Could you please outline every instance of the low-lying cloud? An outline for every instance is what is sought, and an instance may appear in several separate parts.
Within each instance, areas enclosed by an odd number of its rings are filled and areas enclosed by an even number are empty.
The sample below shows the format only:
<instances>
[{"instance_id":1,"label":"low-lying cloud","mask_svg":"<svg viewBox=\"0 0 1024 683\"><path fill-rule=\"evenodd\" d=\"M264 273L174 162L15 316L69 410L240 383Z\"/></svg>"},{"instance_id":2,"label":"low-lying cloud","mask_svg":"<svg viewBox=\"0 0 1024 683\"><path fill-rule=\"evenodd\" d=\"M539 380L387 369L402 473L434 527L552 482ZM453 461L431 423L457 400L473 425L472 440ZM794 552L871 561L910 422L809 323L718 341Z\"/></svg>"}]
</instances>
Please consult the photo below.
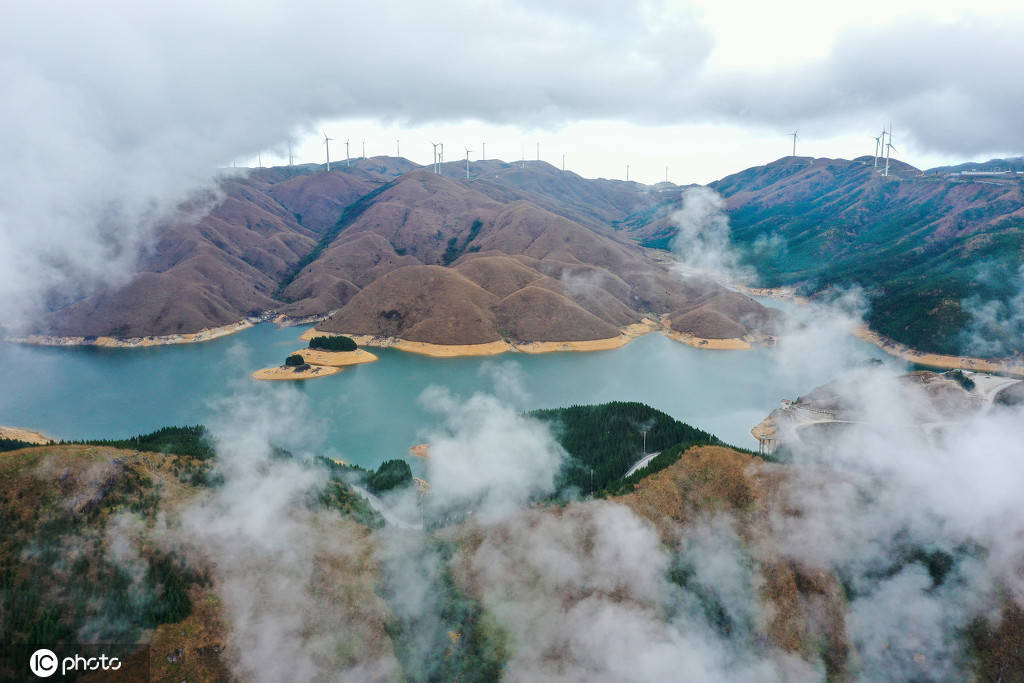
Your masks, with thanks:
<instances>
[{"instance_id":1,"label":"low-lying cloud","mask_svg":"<svg viewBox=\"0 0 1024 683\"><path fill-rule=\"evenodd\" d=\"M678 230L670 245L679 260L679 268L686 274L702 274L720 282L741 284L751 281L754 276L753 270L741 264L741 253L731 244L729 220L725 212L725 201L716 191L705 187L692 187L684 191L680 209L673 214L671 220Z\"/></svg>"},{"instance_id":2,"label":"low-lying cloud","mask_svg":"<svg viewBox=\"0 0 1024 683\"><path fill-rule=\"evenodd\" d=\"M0 184L0 321L15 330L42 310L100 287L125 283L160 224L174 219L181 204L214 186L218 167L262 149L283 149L286 141L331 117L368 117L416 124L473 118L493 123L555 127L580 120L609 119L655 124L713 120L776 128L800 123L843 128L867 115L895 117L907 136L923 149L969 155L1003 150L1021 137L1021 96L1008 65L1022 61L1019 18L951 23L924 21L845 33L824 62L751 74L717 73L704 69L715 39L692 11L674 11L658 2L549 5L532 2L504 3L498 13L487 3L444 2L421 5L388 1L353 6L316 0L299 3L135 3L113 0L96 4L63 7L60 18L33 2L7 8L0 50L0 77L6 86L0 124L10 142ZM504 60L486 60L496 44L503 46Z\"/></svg>"}]
</instances>

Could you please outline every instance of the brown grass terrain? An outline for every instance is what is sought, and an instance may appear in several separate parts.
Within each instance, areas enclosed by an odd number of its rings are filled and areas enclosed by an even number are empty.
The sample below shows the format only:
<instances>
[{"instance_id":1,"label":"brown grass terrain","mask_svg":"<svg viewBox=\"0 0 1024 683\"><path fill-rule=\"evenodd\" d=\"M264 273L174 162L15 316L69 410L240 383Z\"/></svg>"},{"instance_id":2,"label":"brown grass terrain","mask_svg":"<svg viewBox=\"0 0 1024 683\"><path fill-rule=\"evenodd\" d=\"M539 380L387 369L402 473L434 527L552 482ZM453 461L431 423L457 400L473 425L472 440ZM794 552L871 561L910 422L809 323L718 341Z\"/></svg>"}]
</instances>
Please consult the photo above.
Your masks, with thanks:
<instances>
[{"instance_id":1,"label":"brown grass terrain","mask_svg":"<svg viewBox=\"0 0 1024 683\"><path fill-rule=\"evenodd\" d=\"M0 566L6 578L0 594L13 590L26 598L32 585L42 599L36 611L0 612L0 629L8 643L20 643L30 636L18 628L26 620L53 610L61 622L77 630L113 592L111 555L112 527L131 517L129 540L143 560L164 555L156 523L159 516L173 520L180 510L205 495L205 489L182 481L180 476L204 464L191 457L98 447L65 445L35 447L6 453L0 459L0 515L5 527L0 541ZM384 624L390 613L374 591L376 570L367 528L331 511L311 515L310 533L320 536L312 589L322 606L309 615L311 632L350 634L347 652L335 652L336 671L365 661L381 664L376 673L387 678L386 667L396 665ZM209 573L208 558L188 556L187 564L214 580L190 584L186 589L192 608L185 618L141 631L139 643L149 644L148 661L130 658L125 669L151 672L152 680L238 680L237 657L218 596L217 572ZM59 549L60 563L49 558L48 543ZM157 587L145 585L136 589L144 593ZM88 680L108 680L99 675ZM11 675L0 668L0 677Z\"/></svg>"},{"instance_id":2,"label":"brown grass terrain","mask_svg":"<svg viewBox=\"0 0 1024 683\"><path fill-rule=\"evenodd\" d=\"M802 566L797 562L782 557L773 546L767 521L771 514L793 512L780 507L777 480L788 476L783 466L774 465L729 448L710 446L691 448L673 465L640 481L634 492L621 497L620 501L658 526L667 542L674 542L679 525L683 525L683 536L687 525L717 514L725 514L732 520L750 552L760 580L760 594L766 621L761 627L765 636L778 648L812 661L818 656L821 642L825 641L824 658L831 677L842 677L848 666L843 597L838 577L830 573Z\"/></svg>"},{"instance_id":3,"label":"brown grass terrain","mask_svg":"<svg viewBox=\"0 0 1024 683\"><path fill-rule=\"evenodd\" d=\"M615 337L618 329L640 321L646 315L671 313L683 332L701 338L742 337L771 316L745 296L697 280L683 281L636 244L617 235L609 224L661 200L661 195L635 183L583 179L540 164L522 168L488 162L497 177L469 183L414 168L395 159L380 157L323 172L314 165L256 170L222 181L223 197L196 222L180 221L163 227L134 280L125 287L78 298L72 294L39 332L51 343L141 345L206 339L189 333L236 323L255 313L274 312L286 321L333 315L320 325L322 330L390 337L439 345L472 345L504 340L515 342L587 341Z\"/></svg>"}]
</instances>

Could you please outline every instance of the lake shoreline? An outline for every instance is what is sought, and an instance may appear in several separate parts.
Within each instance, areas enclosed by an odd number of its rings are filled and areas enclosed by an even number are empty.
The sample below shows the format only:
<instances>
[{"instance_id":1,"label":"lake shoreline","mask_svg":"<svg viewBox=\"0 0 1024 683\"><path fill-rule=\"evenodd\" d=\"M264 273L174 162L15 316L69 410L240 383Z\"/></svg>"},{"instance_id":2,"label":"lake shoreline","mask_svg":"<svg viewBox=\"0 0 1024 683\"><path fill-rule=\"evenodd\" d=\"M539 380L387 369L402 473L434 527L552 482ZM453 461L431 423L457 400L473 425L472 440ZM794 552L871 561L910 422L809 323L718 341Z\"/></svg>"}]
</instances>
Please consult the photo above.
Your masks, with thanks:
<instances>
[{"instance_id":1,"label":"lake shoreline","mask_svg":"<svg viewBox=\"0 0 1024 683\"><path fill-rule=\"evenodd\" d=\"M251 378L259 380L301 380L334 375L339 373L346 367L359 364L375 362L379 357L360 348L353 351L329 351L307 348L296 351L289 355L301 355L305 363L303 370L298 370L294 367L282 366L261 369L251 373Z\"/></svg>"},{"instance_id":2,"label":"lake shoreline","mask_svg":"<svg viewBox=\"0 0 1024 683\"><path fill-rule=\"evenodd\" d=\"M203 329L193 333L185 333L170 335L156 335L125 338L106 336L91 337L87 336L26 335L18 337L7 337L3 341L36 346L49 346L64 347L91 346L107 348L140 348L170 345L197 343L221 338L253 327L256 323L248 318L221 326Z\"/></svg>"},{"instance_id":3,"label":"lake shoreline","mask_svg":"<svg viewBox=\"0 0 1024 683\"><path fill-rule=\"evenodd\" d=\"M695 348L713 350L747 350L752 348L751 342L742 338L707 339L672 330L663 323L646 318L623 328L617 337L590 340L517 342L499 340L475 344L451 345L406 340L398 337L335 333L310 328L299 339L308 340L317 336L348 336L360 347L390 348L437 358L445 358L491 356L506 353L520 353L537 354L570 351L581 352L612 350L620 348L642 336L659 331L672 340Z\"/></svg>"},{"instance_id":4,"label":"lake shoreline","mask_svg":"<svg viewBox=\"0 0 1024 683\"><path fill-rule=\"evenodd\" d=\"M873 330L864 323L849 331L851 335L875 346L889 355L905 361L928 367L948 370L959 369L1024 378L1024 360L1017 360L1009 358L993 358L989 359L933 353L915 349ZM754 288L741 285L732 285L736 290L749 296L757 296L785 301L790 301L800 305L806 305L810 303L809 299L796 294L794 288L785 287L771 288Z\"/></svg>"}]
</instances>

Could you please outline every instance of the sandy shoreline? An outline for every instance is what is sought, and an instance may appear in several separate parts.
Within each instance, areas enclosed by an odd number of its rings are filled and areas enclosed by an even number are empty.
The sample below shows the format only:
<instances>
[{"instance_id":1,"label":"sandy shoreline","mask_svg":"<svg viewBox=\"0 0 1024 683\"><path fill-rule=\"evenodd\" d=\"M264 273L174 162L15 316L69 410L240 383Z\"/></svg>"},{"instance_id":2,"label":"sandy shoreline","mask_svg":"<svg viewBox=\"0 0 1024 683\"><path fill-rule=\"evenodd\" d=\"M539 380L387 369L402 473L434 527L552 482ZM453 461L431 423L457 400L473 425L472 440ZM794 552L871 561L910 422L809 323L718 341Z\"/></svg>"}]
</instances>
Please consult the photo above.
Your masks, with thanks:
<instances>
[{"instance_id":1,"label":"sandy shoreline","mask_svg":"<svg viewBox=\"0 0 1024 683\"><path fill-rule=\"evenodd\" d=\"M291 355L301 355L307 364L318 366L327 366L341 368L348 366L365 363L374 362L380 359L375 355L362 349L341 352L304 348L291 352Z\"/></svg>"},{"instance_id":2,"label":"sandy shoreline","mask_svg":"<svg viewBox=\"0 0 1024 683\"><path fill-rule=\"evenodd\" d=\"M872 344L888 354L906 361L926 366L944 369L961 369L1020 377L1024 377L1024 360L1004 359L987 359L931 353L914 349L872 330L866 325L861 325L850 331L852 335ZM809 303L809 299L795 294L795 288L784 287L772 288L755 288L738 285L732 285L736 290L748 295L791 301L803 305Z\"/></svg>"},{"instance_id":3,"label":"sandy shoreline","mask_svg":"<svg viewBox=\"0 0 1024 683\"><path fill-rule=\"evenodd\" d=\"M961 369L982 372L1024 377L1024 361L1007 359L986 359L938 354L918 351L878 333L863 325L851 331L853 335L876 346L891 355L913 363L944 369Z\"/></svg>"},{"instance_id":4,"label":"sandy shoreline","mask_svg":"<svg viewBox=\"0 0 1024 683\"><path fill-rule=\"evenodd\" d=\"M619 348L639 337L659 330L671 339L697 348L720 350L740 350L753 348L748 341L741 339L704 339L671 330L662 323L646 318L639 322L624 327L618 336L604 339L569 341L527 342L512 342L501 340L477 344L447 345L406 340L394 337L385 337L369 335L331 333L312 328L301 335L301 339L308 340L317 336L348 336L360 346L395 349L428 356L449 358L460 357L488 356L511 352L534 354L571 351L583 352L611 350Z\"/></svg>"},{"instance_id":5,"label":"sandy shoreline","mask_svg":"<svg viewBox=\"0 0 1024 683\"><path fill-rule=\"evenodd\" d=\"M333 375L342 371L342 367L337 367L313 365L308 365L303 370L298 370L294 367L281 366L261 369L251 373L251 377L258 380L283 380L287 381L302 380Z\"/></svg>"},{"instance_id":6,"label":"sandy shoreline","mask_svg":"<svg viewBox=\"0 0 1024 683\"><path fill-rule=\"evenodd\" d=\"M213 340L251 328L255 324L247 320L242 320L219 327L203 329L197 332L171 335L122 338L103 336L96 337L76 336L65 337L44 335L30 335L19 337L9 337L4 341L41 346L93 346L113 348L134 348L178 344L196 343Z\"/></svg>"},{"instance_id":7,"label":"sandy shoreline","mask_svg":"<svg viewBox=\"0 0 1024 683\"><path fill-rule=\"evenodd\" d=\"M40 432L17 427L5 426L0 426L0 438L7 439L16 440L29 443L43 445L56 441Z\"/></svg>"},{"instance_id":8,"label":"sandy shoreline","mask_svg":"<svg viewBox=\"0 0 1024 683\"><path fill-rule=\"evenodd\" d=\"M295 351L289 355L301 355L305 363L304 369L297 371L295 367L281 366L261 369L250 374L252 378L260 380L302 380L333 375L339 373L347 366L378 361L377 356L362 349L345 352L334 352L306 348Z\"/></svg>"}]
</instances>

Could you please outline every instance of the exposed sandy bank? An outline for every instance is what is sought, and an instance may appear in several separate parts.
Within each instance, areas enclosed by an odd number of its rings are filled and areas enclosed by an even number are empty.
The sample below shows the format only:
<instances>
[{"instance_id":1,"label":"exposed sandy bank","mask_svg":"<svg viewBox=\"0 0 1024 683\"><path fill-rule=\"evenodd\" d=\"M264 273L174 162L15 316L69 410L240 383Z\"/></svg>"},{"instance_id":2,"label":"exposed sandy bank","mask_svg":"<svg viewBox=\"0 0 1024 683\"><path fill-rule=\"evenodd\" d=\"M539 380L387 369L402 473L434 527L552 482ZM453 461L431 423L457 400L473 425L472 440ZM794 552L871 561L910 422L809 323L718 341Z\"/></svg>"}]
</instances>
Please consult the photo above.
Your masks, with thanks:
<instances>
[{"instance_id":1,"label":"exposed sandy bank","mask_svg":"<svg viewBox=\"0 0 1024 683\"><path fill-rule=\"evenodd\" d=\"M0 438L9 439L35 444L45 445L53 442L54 440L39 432L17 427L0 426Z\"/></svg>"},{"instance_id":2,"label":"exposed sandy bank","mask_svg":"<svg viewBox=\"0 0 1024 683\"><path fill-rule=\"evenodd\" d=\"M520 352L533 354L566 351L599 351L620 348L636 338L655 331L661 331L671 338L698 348L723 350L750 349L752 344L742 339L704 339L672 331L659 322L645 318L643 321L626 326L618 336L603 339L570 341L529 342L512 342L501 340L478 344L456 345L445 345L405 340L401 338L351 334L342 335L352 338L359 346L368 346L380 348L391 348L433 357L489 356L509 352ZM343 336L311 329L300 335L301 339L308 340L317 336ZM305 356L305 351L298 351Z\"/></svg>"},{"instance_id":3,"label":"exposed sandy bank","mask_svg":"<svg viewBox=\"0 0 1024 683\"><path fill-rule=\"evenodd\" d=\"M987 373L993 373L1020 377L1024 377L1024 359L987 359L930 353L917 350L874 331L864 324L852 329L851 334L876 346L888 354L910 362L942 369L961 369ZM741 286L733 286L737 290L749 295L792 301L799 304L807 304L809 300L796 294L793 288L753 288Z\"/></svg>"},{"instance_id":4,"label":"exposed sandy bank","mask_svg":"<svg viewBox=\"0 0 1024 683\"><path fill-rule=\"evenodd\" d=\"M741 338L710 339L698 337L693 335L668 329L664 329L663 334L669 338L696 348L712 350L748 350L752 348L752 344Z\"/></svg>"},{"instance_id":5,"label":"exposed sandy bank","mask_svg":"<svg viewBox=\"0 0 1024 683\"><path fill-rule=\"evenodd\" d=\"M993 373L1024 377L1024 360L1012 359L985 359L929 353L916 350L871 330L865 326L860 326L851 333L863 340L870 342L889 354L910 362L933 367L948 369L961 369L987 373Z\"/></svg>"},{"instance_id":6,"label":"exposed sandy bank","mask_svg":"<svg viewBox=\"0 0 1024 683\"><path fill-rule=\"evenodd\" d=\"M280 366L271 368L267 368L255 371L251 375L254 379L263 380L302 380L319 377L323 377L336 374L342 371L342 367L337 367L314 365L309 365L304 369L296 371L293 367Z\"/></svg>"},{"instance_id":7,"label":"exposed sandy bank","mask_svg":"<svg viewBox=\"0 0 1024 683\"><path fill-rule=\"evenodd\" d=\"M292 355L300 355L308 364L316 366L328 366L341 368L347 366L378 361L378 356L359 348L354 351L338 352L305 348L292 352Z\"/></svg>"},{"instance_id":8,"label":"exposed sandy bank","mask_svg":"<svg viewBox=\"0 0 1024 683\"><path fill-rule=\"evenodd\" d=\"M189 333L161 336L153 336L126 338L120 338L104 336L96 337L73 336L65 337L42 335L33 335L6 338L9 342L46 346L93 346L119 348L131 348L178 344L196 343L220 338L252 327L253 323L247 320L242 320L237 322L214 328L207 328L194 333Z\"/></svg>"}]
</instances>

